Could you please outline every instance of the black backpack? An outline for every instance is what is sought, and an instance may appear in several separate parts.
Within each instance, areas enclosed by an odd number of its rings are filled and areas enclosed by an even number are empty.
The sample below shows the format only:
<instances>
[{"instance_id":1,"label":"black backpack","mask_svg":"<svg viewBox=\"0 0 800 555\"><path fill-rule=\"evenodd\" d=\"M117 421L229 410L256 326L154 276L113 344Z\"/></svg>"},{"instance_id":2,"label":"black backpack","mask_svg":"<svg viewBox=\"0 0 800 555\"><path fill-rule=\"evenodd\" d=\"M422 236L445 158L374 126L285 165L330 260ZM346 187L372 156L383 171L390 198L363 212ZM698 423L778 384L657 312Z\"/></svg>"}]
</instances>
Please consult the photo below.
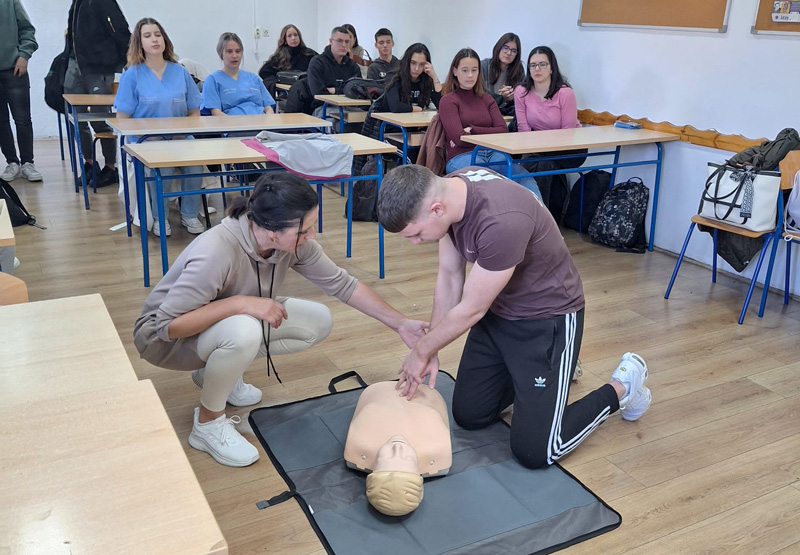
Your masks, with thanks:
<instances>
[{"instance_id":1,"label":"black backpack","mask_svg":"<svg viewBox=\"0 0 800 555\"><path fill-rule=\"evenodd\" d=\"M643 253L647 245L644 230L644 224L649 198L649 191L640 178L634 177L627 181L615 185L605 193L589 226L589 236L594 241L618 249L618 251Z\"/></svg>"},{"instance_id":2,"label":"black backpack","mask_svg":"<svg viewBox=\"0 0 800 555\"><path fill-rule=\"evenodd\" d=\"M310 115L313 113L313 107L314 99L309 90L307 79L304 78L299 80L292 85L289 91L284 112L291 113L304 113Z\"/></svg>"},{"instance_id":3,"label":"black backpack","mask_svg":"<svg viewBox=\"0 0 800 555\"><path fill-rule=\"evenodd\" d=\"M69 58L68 54L66 50L55 57L47 74L44 79L44 98L47 105L59 113L65 114L63 97L65 77L67 71Z\"/></svg>"},{"instance_id":4,"label":"black backpack","mask_svg":"<svg viewBox=\"0 0 800 555\"><path fill-rule=\"evenodd\" d=\"M9 214L11 223L13 227L24 225L36 225L36 218L28 212L22 203L17 194L10 184L4 180L0 180L0 199L5 200Z\"/></svg>"},{"instance_id":5,"label":"black backpack","mask_svg":"<svg viewBox=\"0 0 800 555\"><path fill-rule=\"evenodd\" d=\"M593 170L583 174L583 209L581 218L581 191L580 180L573 185L563 222L564 227L588 234L589 227L602 198L609 188L611 176L609 172L598 170Z\"/></svg>"},{"instance_id":6,"label":"black backpack","mask_svg":"<svg viewBox=\"0 0 800 555\"><path fill-rule=\"evenodd\" d=\"M385 83L383 81L353 77L345 82L343 86L343 94L349 98L367 100L373 100L383 95Z\"/></svg>"},{"instance_id":7,"label":"black backpack","mask_svg":"<svg viewBox=\"0 0 800 555\"><path fill-rule=\"evenodd\" d=\"M353 185L352 212L352 217L353 221L377 221L377 181L373 179L369 180L355 181ZM377 172L377 163L374 156L369 156L369 158L360 170L359 175L375 175ZM345 205L345 217L347 216L346 207Z\"/></svg>"}]
</instances>

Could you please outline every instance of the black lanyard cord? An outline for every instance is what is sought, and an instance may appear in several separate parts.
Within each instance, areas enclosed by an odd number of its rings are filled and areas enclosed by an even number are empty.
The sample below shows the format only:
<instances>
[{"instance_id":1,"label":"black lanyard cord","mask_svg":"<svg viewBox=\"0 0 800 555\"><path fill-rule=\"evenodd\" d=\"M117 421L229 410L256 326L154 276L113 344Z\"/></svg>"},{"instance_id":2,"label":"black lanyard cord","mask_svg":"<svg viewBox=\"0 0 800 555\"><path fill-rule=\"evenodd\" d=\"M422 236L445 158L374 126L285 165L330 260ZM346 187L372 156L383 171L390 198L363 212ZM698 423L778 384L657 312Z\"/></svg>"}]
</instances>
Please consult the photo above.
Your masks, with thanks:
<instances>
[{"instance_id":1,"label":"black lanyard cord","mask_svg":"<svg viewBox=\"0 0 800 555\"><path fill-rule=\"evenodd\" d=\"M271 326L267 324L265 332L265 323L262 319L262 337L265 343L266 348L267 368L267 375L270 376L270 366L275 374L278 382L282 385L282 382L270 354L270 340ZM262 291L260 273L260 264L256 262L258 281L258 291L259 297L262 297ZM269 298L272 299L275 271L275 266L273 263L271 274L271 280L269 294Z\"/></svg>"}]
</instances>

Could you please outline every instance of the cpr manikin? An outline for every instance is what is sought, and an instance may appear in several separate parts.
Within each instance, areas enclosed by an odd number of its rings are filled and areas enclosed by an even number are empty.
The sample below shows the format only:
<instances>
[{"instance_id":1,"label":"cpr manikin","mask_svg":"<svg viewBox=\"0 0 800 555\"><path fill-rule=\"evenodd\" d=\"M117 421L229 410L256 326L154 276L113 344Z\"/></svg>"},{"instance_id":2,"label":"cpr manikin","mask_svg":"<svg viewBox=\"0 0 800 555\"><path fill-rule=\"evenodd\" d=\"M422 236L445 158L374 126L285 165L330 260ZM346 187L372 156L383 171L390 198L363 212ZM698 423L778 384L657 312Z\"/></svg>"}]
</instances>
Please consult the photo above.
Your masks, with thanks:
<instances>
[{"instance_id":1,"label":"cpr manikin","mask_svg":"<svg viewBox=\"0 0 800 555\"><path fill-rule=\"evenodd\" d=\"M367 387L359 398L349 429L344 452L344 459L349 467L371 473L367 478L367 499L379 512L392 516L404 515L416 509L423 497L423 477L445 475L453 462L447 406L439 392L421 386L412 400L401 397L395 387L397 382L380 382Z\"/></svg>"}]
</instances>

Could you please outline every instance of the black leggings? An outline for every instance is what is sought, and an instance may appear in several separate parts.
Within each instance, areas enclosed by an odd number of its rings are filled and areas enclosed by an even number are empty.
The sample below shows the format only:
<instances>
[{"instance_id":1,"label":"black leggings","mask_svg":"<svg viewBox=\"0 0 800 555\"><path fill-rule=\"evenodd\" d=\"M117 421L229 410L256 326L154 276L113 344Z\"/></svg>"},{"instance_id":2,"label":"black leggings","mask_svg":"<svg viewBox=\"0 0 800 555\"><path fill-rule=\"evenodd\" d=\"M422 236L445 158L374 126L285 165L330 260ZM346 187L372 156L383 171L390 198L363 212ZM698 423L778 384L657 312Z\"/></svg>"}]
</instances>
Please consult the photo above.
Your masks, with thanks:
<instances>
[{"instance_id":1,"label":"black leggings","mask_svg":"<svg viewBox=\"0 0 800 555\"><path fill-rule=\"evenodd\" d=\"M514 408L511 430L511 449L521 464L531 468L546 467L570 452L611 414L619 409L617 393L609 383L567 406L567 399L581 344L585 310L574 313L533 321L510 321L489 312L470 330L459 367L452 404L454 420L464 429L478 429L496 422L501 412L513 402Z\"/></svg>"}]
</instances>

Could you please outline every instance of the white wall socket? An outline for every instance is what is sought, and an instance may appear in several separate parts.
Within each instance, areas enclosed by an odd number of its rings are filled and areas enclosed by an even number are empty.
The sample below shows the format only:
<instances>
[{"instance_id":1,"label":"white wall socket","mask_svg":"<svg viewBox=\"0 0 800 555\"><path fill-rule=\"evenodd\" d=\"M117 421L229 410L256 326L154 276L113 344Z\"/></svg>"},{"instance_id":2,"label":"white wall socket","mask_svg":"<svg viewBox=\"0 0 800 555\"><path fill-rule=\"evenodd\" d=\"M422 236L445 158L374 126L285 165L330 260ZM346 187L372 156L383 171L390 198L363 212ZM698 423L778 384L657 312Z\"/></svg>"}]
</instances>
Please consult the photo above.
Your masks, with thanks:
<instances>
[{"instance_id":1,"label":"white wall socket","mask_svg":"<svg viewBox=\"0 0 800 555\"><path fill-rule=\"evenodd\" d=\"M254 29L254 36L256 40L260 39L261 37L261 28L257 26Z\"/></svg>"}]
</instances>

